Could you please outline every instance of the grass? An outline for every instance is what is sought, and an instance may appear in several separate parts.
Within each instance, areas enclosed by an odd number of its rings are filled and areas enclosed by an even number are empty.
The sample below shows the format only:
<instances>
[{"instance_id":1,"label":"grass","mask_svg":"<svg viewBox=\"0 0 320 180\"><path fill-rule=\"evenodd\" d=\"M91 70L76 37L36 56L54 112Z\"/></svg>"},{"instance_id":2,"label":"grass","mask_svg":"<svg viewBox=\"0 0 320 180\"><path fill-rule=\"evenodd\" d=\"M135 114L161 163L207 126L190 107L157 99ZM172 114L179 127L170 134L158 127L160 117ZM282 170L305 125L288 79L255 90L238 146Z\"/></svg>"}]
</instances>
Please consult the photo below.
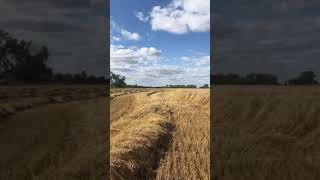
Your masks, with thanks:
<instances>
[{"instance_id":1,"label":"grass","mask_svg":"<svg viewBox=\"0 0 320 180\"><path fill-rule=\"evenodd\" d=\"M7 92L1 88L1 94L8 94L1 101L2 104L19 102L27 98L20 92L34 92L33 96L28 95L28 98L48 98L48 93L55 92L54 97L61 97L64 101L57 103L51 101L24 109L16 111L12 114L2 119L0 123L0 144L2 145L0 151L0 179L4 180L19 179L30 179L34 180L51 179L82 179L86 180L107 178L105 149L106 131L105 127L107 114L106 113L106 98L100 90L107 90L101 86L96 87L92 86L45 86L47 87L8 87ZM65 93L69 94L73 94L74 98L66 98ZM97 95L89 97L87 91Z\"/></svg>"},{"instance_id":2,"label":"grass","mask_svg":"<svg viewBox=\"0 0 320 180\"><path fill-rule=\"evenodd\" d=\"M214 89L213 101L215 102L213 108L213 130L215 135L215 139L212 143L212 152L214 180L231 180L235 179L242 180L252 179L261 180L288 180L317 179L320 175L320 152L320 143L319 139L320 133L320 87L314 87L250 86L216 86Z\"/></svg>"},{"instance_id":3,"label":"grass","mask_svg":"<svg viewBox=\"0 0 320 180\"><path fill-rule=\"evenodd\" d=\"M111 104L111 149L110 153L111 163L111 179L176 179L179 177L187 177L193 179L209 179L209 91L205 90L187 89L183 90L179 89L149 89L144 92L136 93L129 93L112 99Z\"/></svg>"}]
</instances>

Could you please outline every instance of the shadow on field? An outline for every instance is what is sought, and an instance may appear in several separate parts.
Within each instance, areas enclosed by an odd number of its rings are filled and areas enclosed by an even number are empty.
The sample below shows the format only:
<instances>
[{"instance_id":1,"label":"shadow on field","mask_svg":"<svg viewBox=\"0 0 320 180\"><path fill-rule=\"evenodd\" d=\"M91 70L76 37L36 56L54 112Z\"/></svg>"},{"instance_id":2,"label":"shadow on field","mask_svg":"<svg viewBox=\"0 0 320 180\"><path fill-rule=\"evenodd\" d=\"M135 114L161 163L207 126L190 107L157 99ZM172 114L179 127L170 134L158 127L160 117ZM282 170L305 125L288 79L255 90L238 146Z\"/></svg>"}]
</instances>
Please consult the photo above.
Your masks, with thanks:
<instances>
[{"instance_id":1,"label":"shadow on field","mask_svg":"<svg viewBox=\"0 0 320 180\"><path fill-rule=\"evenodd\" d=\"M30 179L34 180L49 179L82 179L86 180L97 179L106 179L105 144L105 136L106 98L99 98L97 99L81 101L62 104L53 104L35 108L20 112L5 119L0 125L0 144L2 144L0 158L0 180L22 179Z\"/></svg>"},{"instance_id":2,"label":"shadow on field","mask_svg":"<svg viewBox=\"0 0 320 180\"><path fill-rule=\"evenodd\" d=\"M213 154L214 165L212 170L215 175L214 180L234 180L232 179L245 180L251 179L260 180L292 180L315 179L320 176L320 145L319 137L320 133L320 87L302 87L266 86L237 86L215 86L215 104L213 109L214 119L214 126L213 130L216 135L216 142L213 142Z\"/></svg>"}]
</instances>

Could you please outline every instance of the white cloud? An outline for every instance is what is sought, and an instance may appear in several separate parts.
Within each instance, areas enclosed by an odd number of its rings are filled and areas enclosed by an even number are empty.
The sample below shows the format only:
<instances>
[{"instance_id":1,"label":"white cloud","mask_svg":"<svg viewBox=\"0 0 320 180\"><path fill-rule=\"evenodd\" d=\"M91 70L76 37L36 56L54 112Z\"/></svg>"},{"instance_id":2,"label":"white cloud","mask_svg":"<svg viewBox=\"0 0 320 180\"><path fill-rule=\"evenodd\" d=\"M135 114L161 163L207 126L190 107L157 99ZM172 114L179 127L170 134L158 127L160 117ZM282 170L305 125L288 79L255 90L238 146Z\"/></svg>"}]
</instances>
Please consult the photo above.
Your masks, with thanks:
<instances>
[{"instance_id":1,"label":"white cloud","mask_svg":"<svg viewBox=\"0 0 320 180\"><path fill-rule=\"evenodd\" d=\"M200 66L204 65L205 66L210 66L210 56L203 56L199 58L197 64Z\"/></svg>"},{"instance_id":2,"label":"white cloud","mask_svg":"<svg viewBox=\"0 0 320 180\"><path fill-rule=\"evenodd\" d=\"M210 64L210 55L205 55L203 56L185 56L178 58L177 59L182 61L191 63L194 66L208 66L209 68Z\"/></svg>"},{"instance_id":3,"label":"white cloud","mask_svg":"<svg viewBox=\"0 0 320 180\"><path fill-rule=\"evenodd\" d=\"M111 40L114 41L121 41L122 39L129 40L138 41L142 39L142 38L139 34L135 32L131 32L125 29L116 23L116 22L112 20L110 21L111 27ZM115 35L117 34L118 36ZM122 37L119 37L120 36Z\"/></svg>"},{"instance_id":4,"label":"white cloud","mask_svg":"<svg viewBox=\"0 0 320 180\"><path fill-rule=\"evenodd\" d=\"M176 34L184 34L190 32L206 32L210 30L210 0L173 0L170 4L164 7L163 8L159 6L155 6L150 13L152 30L157 31L165 31Z\"/></svg>"},{"instance_id":5,"label":"white cloud","mask_svg":"<svg viewBox=\"0 0 320 180\"><path fill-rule=\"evenodd\" d=\"M179 66L173 65L158 64L151 66L147 68L146 69L146 73L152 74L156 74L157 77L166 76L174 76L182 73L185 71Z\"/></svg>"},{"instance_id":6,"label":"white cloud","mask_svg":"<svg viewBox=\"0 0 320 180\"><path fill-rule=\"evenodd\" d=\"M149 16L143 16L145 15L141 12L136 12L135 15L139 20L143 22L147 22L149 18Z\"/></svg>"},{"instance_id":7,"label":"white cloud","mask_svg":"<svg viewBox=\"0 0 320 180\"><path fill-rule=\"evenodd\" d=\"M164 86L170 84L186 84L184 85L193 84L199 86L205 84L209 84L209 80L210 68L209 64L210 60L210 56L203 55L201 56L187 56L168 60L172 63L168 64L168 61L164 61L161 50L157 49L153 47L144 47L140 48L134 47L125 47L121 45L111 45L110 49L111 61L111 71L125 76L128 84L137 84L149 86Z\"/></svg>"},{"instance_id":8,"label":"white cloud","mask_svg":"<svg viewBox=\"0 0 320 180\"><path fill-rule=\"evenodd\" d=\"M117 42L121 41L121 38L116 36L111 36L111 41L116 41Z\"/></svg>"},{"instance_id":9,"label":"white cloud","mask_svg":"<svg viewBox=\"0 0 320 180\"><path fill-rule=\"evenodd\" d=\"M134 78L132 79L138 84L143 83L144 85L161 86L170 85L168 84L174 85L178 84L191 85L191 84L199 86L205 84L209 84L210 75L209 77L210 67L205 66L199 67L175 65L157 64L152 66L143 67L132 73Z\"/></svg>"},{"instance_id":10,"label":"white cloud","mask_svg":"<svg viewBox=\"0 0 320 180\"><path fill-rule=\"evenodd\" d=\"M137 33L133 33L128 31L124 29L121 29L120 34L121 32L122 37L127 40L132 40L137 41L141 39L140 35Z\"/></svg>"},{"instance_id":11,"label":"white cloud","mask_svg":"<svg viewBox=\"0 0 320 180\"><path fill-rule=\"evenodd\" d=\"M114 68L137 68L133 66L142 65L146 65L151 63L155 63L157 61L161 60L161 54L162 54L161 50L157 49L153 47L144 47L140 48L134 47L125 47L121 45L113 45L113 43L110 47L110 58L111 70Z\"/></svg>"}]
</instances>

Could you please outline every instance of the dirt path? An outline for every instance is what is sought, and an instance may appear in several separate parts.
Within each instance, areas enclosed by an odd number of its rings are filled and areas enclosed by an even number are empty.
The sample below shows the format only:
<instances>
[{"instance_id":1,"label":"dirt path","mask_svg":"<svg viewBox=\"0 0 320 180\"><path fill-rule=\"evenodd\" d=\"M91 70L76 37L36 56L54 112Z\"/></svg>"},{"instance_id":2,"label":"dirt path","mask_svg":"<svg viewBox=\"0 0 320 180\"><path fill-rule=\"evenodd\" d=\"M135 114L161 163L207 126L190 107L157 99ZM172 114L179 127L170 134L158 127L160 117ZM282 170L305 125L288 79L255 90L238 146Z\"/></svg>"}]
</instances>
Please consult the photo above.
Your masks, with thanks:
<instances>
[{"instance_id":1,"label":"dirt path","mask_svg":"<svg viewBox=\"0 0 320 180\"><path fill-rule=\"evenodd\" d=\"M8 117L5 121L0 124L0 144L2 145L0 151L0 179L4 180L15 179L106 179L105 162L104 143L106 131L105 127L106 119L106 102L105 98L104 98L60 104L54 104L23 111Z\"/></svg>"}]
</instances>

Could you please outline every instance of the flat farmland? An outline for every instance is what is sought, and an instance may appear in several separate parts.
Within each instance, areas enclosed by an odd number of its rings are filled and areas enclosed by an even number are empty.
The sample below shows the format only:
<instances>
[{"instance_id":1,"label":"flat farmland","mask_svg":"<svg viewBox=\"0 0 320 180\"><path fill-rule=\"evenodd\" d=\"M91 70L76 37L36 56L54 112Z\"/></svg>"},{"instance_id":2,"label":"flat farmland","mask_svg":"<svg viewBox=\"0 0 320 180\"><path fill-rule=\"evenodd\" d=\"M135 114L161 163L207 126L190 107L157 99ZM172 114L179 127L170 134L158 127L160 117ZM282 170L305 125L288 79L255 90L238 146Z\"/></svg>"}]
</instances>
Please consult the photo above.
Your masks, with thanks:
<instances>
[{"instance_id":1,"label":"flat farmland","mask_svg":"<svg viewBox=\"0 0 320 180\"><path fill-rule=\"evenodd\" d=\"M28 85L30 86L0 86L0 121L6 117L20 111L50 104L56 104L82 100L91 99L104 96L105 98L107 94L106 90L106 86L88 85L52 85L34 86Z\"/></svg>"},{"instance_id":2,"label":"flat farmland","mask_svg":"<svg viewBox=\"0 0 320 180\"><path fill-rule=\"evenodd\" d=\"M0 86L0 93L0 180L23 179L23 180L62 179L81 179L85 180L98 179L106 179L107 172L105 166L106 162L105 149L106 131L107 105L106 100L107 90L106 86L100 85L45 85L41 86Z\"/></svg>"},{"instance_id":3,"label":"flat farmland","mask_svg":"<svg viewBox=\"0 0 320 180\"><path fill-rule=\"evenodd\" d=\"M110 111L111 115L110 139L110 169L111 179L196 179L209 179L210 167L209 156L210 158L209 139L210 139L209 116L210 112L209 89L163 89L127 89L127 93L123 93L111 99L111 107ZM116 90L111 90L111 98L114 93L120 93Z\"/></svg>"},{"instance_id":4,"label":"flat farmland","mask_svg":"<svg viewBox=\"0 0 320 180\"><path fill-rule=\"evenodd\" d=\"M319 179L320 173L320 87L316 86L248 86L215 86L212 99L214 103L213 110L213 130L214 136L211 149L213 164L214 179L219 180L246 180L250 179L261 180L288 180Z\"/></svg>"}]
</instances>

